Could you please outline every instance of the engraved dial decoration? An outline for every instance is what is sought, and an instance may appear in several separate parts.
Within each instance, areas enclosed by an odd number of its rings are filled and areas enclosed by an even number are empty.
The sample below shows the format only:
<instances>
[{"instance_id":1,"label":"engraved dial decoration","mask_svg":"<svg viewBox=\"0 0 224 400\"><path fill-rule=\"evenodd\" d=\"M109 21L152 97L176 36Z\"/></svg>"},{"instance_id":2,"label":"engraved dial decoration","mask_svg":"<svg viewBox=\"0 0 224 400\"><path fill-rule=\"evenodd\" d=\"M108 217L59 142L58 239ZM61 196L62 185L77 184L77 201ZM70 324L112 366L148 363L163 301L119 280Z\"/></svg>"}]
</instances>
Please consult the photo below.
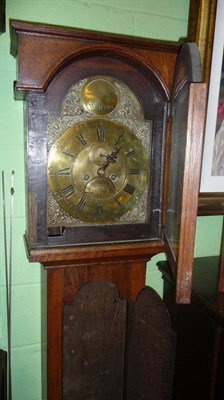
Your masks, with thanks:
<instances>
[{"instance_id":1,"label":"engraved dial decoration","mask_svg":"<svg viewBox=\"0 0 224 400\"><path fill-rule=\"evenodd\" d=\"M146 189L148 173L148 161L141 141L127 126L109 119L97 118L76 123L69 128L56 140L49 153L48 168L48 181L53 196L60 206L72 217L84 222L97 223L113 221L132 209L139 200Z\"/></svg>"}]
</instances>

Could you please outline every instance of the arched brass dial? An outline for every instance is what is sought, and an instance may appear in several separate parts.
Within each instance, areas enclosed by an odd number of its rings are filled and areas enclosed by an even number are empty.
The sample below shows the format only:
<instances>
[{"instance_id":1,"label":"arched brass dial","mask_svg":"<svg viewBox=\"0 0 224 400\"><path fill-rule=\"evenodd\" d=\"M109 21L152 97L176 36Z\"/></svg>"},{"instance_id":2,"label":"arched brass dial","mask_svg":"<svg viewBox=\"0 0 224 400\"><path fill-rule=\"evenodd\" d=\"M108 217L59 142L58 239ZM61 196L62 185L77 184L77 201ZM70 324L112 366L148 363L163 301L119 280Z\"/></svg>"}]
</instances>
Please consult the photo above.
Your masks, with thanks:
<instances>
[{"instance_id":1,"label":"arched brass dial","mask_svg":"<svg viewBox=\"0 0 224 400\"><path fill-rule=\"evenodd\" d=\"M114 221L130 210L139 200L146 188L148 165L146 154L140 140L127 126L111 120L99 118L80 122L67 129L54 144L50 150L48 164L48 180L51 191L58 204L71 216L85 222L96 223Z\"/></svg>"}]
</instances>

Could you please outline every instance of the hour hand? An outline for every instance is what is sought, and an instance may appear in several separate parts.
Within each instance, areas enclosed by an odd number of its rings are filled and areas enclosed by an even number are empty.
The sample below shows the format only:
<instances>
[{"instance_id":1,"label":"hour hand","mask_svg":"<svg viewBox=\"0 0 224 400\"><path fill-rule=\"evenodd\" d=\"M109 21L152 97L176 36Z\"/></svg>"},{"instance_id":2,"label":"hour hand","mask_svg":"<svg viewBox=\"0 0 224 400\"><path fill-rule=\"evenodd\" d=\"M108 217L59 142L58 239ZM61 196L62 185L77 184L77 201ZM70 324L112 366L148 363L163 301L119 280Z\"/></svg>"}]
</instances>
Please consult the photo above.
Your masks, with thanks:
<instances>
[{"instance_id":1,"label":"hour hand","mask_svg":"<svg viewBox=\"0 0 224 400\"><path fill-rule=\"evenodd\" d=\"M117 149L111 153L105 156L102 153L101 155L102 157L106 157L106 161L97 171L97 175L99 176L103 176L106 169L110 164L115 164L116 162L116 158L117 158L119 153L121 149L121 147L118 149Z\"/></svg>"},{"instance_id":2,"label":"hour hand","mask_svg":"<svg viewBox=\"0 0 224 400\"><path fill-rule=\"evenodd\" d=\"M121 149L121 147L118 149L117 149L109 155L107 157L108 162L111 163L116 163L116 158L117 158L119 153Z\"/></svg>"},{"instance_id":3,"label":"hour hand","mask_svg":"<svg viewBox=\"0 0 224 400\"><path fill-rule=\"evenodd\" d=\"M102 154L99 156L107 158L106 159L106 163L104 165L108 166L111 162L112 164L116 163L116 158L117 158L119 153L121 149L121 147L118 149L117 149L109 154L105 156L105 155Z\"/></svg>"}]
</instances>

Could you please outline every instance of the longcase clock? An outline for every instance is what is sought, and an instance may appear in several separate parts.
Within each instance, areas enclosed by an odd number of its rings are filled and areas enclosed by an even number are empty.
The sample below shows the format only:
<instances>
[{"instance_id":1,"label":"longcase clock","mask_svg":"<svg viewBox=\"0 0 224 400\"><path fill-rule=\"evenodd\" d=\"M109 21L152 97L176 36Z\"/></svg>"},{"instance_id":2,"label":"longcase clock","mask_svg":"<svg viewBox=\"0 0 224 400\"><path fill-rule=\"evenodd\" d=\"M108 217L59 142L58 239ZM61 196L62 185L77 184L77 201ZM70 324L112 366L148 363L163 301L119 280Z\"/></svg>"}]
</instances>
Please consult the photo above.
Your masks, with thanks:
<instances>
[{"instance_id":1,"label":"longcase clock","mask_svg":"<svg viewBox=\"0 0 224 400\"><path fill-rule=\"evenodd\" d=\"M120 297L118 308L111 310L113 328L114 318L135 320L127 310L127 301L135 302L140 292L145 286L146 263L155 254L166 251L177 283L176 301L183 303L190 302L192 270L206 95L206 86L201 83L199 54L195 44L186 44L181 47L177 44L17 21L11 21L11 52L18 60L18 75L15 87L16 99L25 99L26 110L27 160L27 228L25 236L29 260L42 263L48 274L48 399L68 399L71 394L78 397L73 379L68 380L69 371L76 371L78 356L73 359L74 346L65 351L71 342L70 329L78 329L84 299L90 298L88 293L92 293L102 313L104 308L97 297L100 292L108 299L117 298L117 289ZM86 398L109 398L106 389L108 382L103 386L92 376L87 390L81 379L85 376L90 377L89 360L84 358L82 349L79 388L83 387ZM114 375L111 382L119 381L119 390L110 398L131 398L131 392L140 399L132 384L135 380L126 373L126 382ZM135 343L133 326L120 336L119 342ZM129 350L125 349L124 354L129 354L118 363L131 372L133 359ZM148 297L143 294L138 304L147 304ZM99 375L106 356L103 352L99 368ZM92 309L85 314L91 320L91 314L97 318ZM76 336L76 349L83 339ZM97 389L91 393L93 380ZM141 313L140 305L133 308ZM106 339L106 349L111 340ZM73 326L74 317L78 325ZM122 396L125 389L127 397Z\"/></svg>"}]
</instances>

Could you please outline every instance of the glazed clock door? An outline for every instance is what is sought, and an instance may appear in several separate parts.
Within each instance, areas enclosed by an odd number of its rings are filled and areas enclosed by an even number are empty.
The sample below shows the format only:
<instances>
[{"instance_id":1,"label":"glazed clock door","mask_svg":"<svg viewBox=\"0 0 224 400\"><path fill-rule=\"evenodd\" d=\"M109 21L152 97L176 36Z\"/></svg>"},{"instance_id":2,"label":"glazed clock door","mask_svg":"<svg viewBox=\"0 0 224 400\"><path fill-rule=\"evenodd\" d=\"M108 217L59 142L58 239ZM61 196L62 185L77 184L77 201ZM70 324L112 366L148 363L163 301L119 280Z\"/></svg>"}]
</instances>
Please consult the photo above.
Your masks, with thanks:
<instances>
[{"instance_id":1,"label":"glazed clock door","mask_svg":"<svg viewBox=\"0 0 224 400\"><path fill-rule=\"evenodd\" d=\"M168 182L168 196L166 204L166 211L164 233L164 239L168 256L177 284L176 300L180 303L186 303L190 302L193 261L199 188L201 165L205 112L206 104L206 85L201 83L200 62L200 56L197 48L195 44L191 43L183 45L177 61L174 79L173 92L171 103L172 123L171 144L170 165Z\"/></svg>"}]
</instances>

